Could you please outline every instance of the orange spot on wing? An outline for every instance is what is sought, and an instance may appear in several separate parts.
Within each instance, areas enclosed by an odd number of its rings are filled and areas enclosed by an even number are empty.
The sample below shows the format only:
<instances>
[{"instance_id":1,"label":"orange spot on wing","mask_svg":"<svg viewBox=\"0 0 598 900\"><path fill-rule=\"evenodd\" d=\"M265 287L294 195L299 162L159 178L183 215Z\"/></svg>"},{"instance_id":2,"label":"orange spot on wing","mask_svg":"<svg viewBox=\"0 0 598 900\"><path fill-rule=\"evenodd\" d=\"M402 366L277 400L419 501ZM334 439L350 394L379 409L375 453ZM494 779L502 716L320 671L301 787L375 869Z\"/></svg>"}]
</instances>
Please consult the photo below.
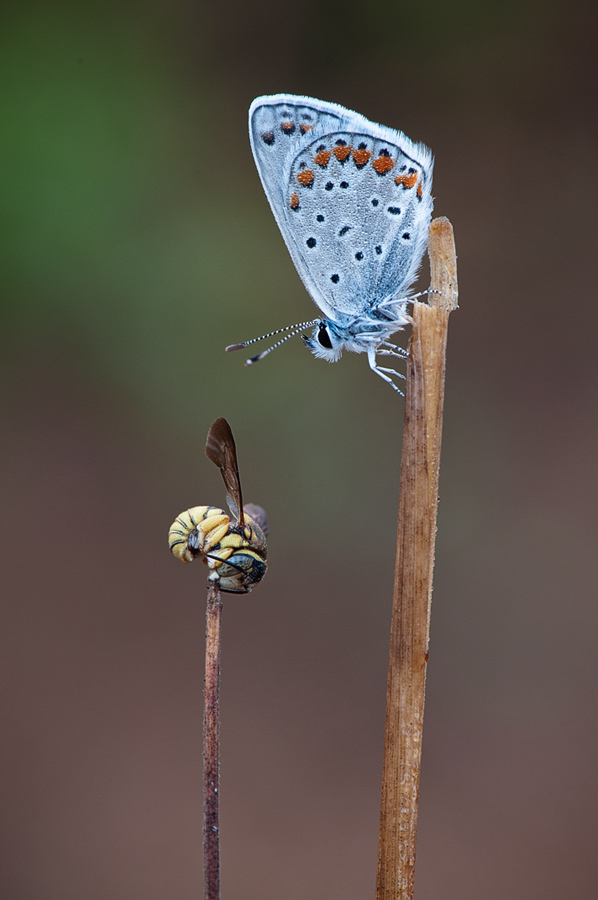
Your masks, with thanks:
<instances>
[{"instance_id":1,"label":"orange spot on wing","mask_svg":"<svg viewBox=\"0 0 598 900\"><path fill-rule=\"evenodd\" d=\"M365 166L369 160L371 156L371 152L366 149L355 149L352 153L355 164L359 167Z\"/></svg>"},{"instance_id":2,"label":"orange spot on wing","mask_svg":"<svg viewBox=\"0 0 598 900\"><path fill-rule=\"evenodd\" d=\"M376 172L380 175L385 175L395 166L395 162L388 153L381 152L378 158L375 159L372 164Z\"/></svg>"},{"instance_id":3,"label":"orange spot on wing","mask_svg":"<svg viewBox=\"0 0 598 900\"><path fill-rule=\"evenodd\" d=\"M314 158L316 164L323 168L327 166L331 156L331 152L328 150L322 150L316 154Z\"/></svg>"},{"instance_id":4,"label":"orange spot on wing","mask_svg":"<svg viewBox=\"0 0 598 900\"><path fill-rule=\"evenodd\" d=\"M334 147L333 152L336 158L339 162L343 162L347 159L351 152L351 147L347 145L339 145Z\"/></svg>"},{"instance_id":5,"label":"orange spot on wing","mask_svg":"<svg viewBox=\"0 0 598 900\"><path fill-rule=\"evenodd\" d=\"M417 196L421 199L423 195L423 183L421 179L420 180L417 187Z\"/></svg>"},{"instance_id":6,"label":"orange spot on wing","mask_svg":"<svg viewBox=\"0 0 598 900\"><path fill-rule=\"evenodd\" d=\"M309 169L304 169L297 174L297 181L304 187L312 187L314 180L314 172Z\"/></svg>"},{"instance_id":7,"label":"orange spot on wing","mask_svg":"<svg viewBox=\"0 0 598 900\"><path fill-rule=\"evenodd\" d=\"M305 134L313 130L313 126L311 125L306 124L302 123L300 126L300 130L302 134Z\"/></svg>"},{"instance_id":8,"label":"orange spot on wing","mask_svg":"<svg viewBox=\"0 0 598 900\"><path fill-rule=\"evenodd\" d=\"M281 130L286 134L292 134L295 129L295 125L293 121L286 121L281 123Z\"/></svg>"},{"instance_id":9,"label":"orange spot on wing","mask_svg":"<svg viewBox=\"0 0 598 900\"><path fill-rule=\"evenodd\" d=\"M395 181L397 185L402 185L406 188L412 188L416 184L418 176L416 172L410 174L404 174L396 177Z\"/></svg>"},{"instance_id":10,"label":"orange spot on wing","mask_svg":"<svg viewBox=\"0 0 598 900\"><path fill-rule=\"evenodd\" d=\"M290 206L293 210L297 210L299 208L300 204L298 194L295 192L291 195Z\"/></svg>"}]
</instances>

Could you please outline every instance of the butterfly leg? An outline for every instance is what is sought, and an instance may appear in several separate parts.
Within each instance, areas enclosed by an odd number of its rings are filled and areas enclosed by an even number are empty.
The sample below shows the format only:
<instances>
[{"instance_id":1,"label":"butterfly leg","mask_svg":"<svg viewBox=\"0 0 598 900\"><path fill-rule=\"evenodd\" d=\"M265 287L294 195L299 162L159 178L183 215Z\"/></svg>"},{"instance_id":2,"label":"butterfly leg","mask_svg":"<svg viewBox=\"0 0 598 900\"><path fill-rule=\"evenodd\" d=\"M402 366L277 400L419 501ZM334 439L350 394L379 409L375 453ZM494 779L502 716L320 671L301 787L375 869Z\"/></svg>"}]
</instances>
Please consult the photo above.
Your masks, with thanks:
<instances>
[{"instance_id":1,"label":"butterfly leg","mask_svg":"<svg viewBox=\"0 0 598 900\"><path fill-rule=\"evenodd\" d=\"M367 352L368 356L368 361L371 369L390 385L394 390L402 396L404 396L403 392L399 389L390 376L390 374L405 378L400 373L395 370L378 366L376 359L376 352L374 348L370 348Z\"/></svg>"},{"instance_id":2,"label":"butterfly leg","mask_svg":"<svg viewBox=\"0 0 598 900\"><path fill-rule=\"evenodd\" d=\"M389 342L384 342L379 346L383 346L387 349L377 349L377 355L393 356L402 359L408 358L409 354L406 350L394 345Z\"/></svg>"},{"instance_id":3,"label":"butterfly leg","mask_svg":"<svg viewBox=\"0 0 598 900\"><path fill-rule=\"evenodd\" d=\"M389 357L396 358L404 362L406 357L401 354L395 353L391 351L387 350L382 350L378 349L376 356L384 356ZM405 377L402 374L401 377Z\"/></svg>"},{"instance_id":4,"label":"butterfly leg","mask_svg":"<svg viewBox=\"0 0 598 900\"><path fill-rule=\"evenodd\" d=\"M403 307L403 310L397 311L400 317L406 320L400 324L405 324L412 321L411 318L404 310L407 304L412 304L421 297L427 296L430 294L438 294L442 292L434 289L428 289L409 296L411 297L392 298L388 298L380 303L378 308L381 309L396 307L398 305Z\"/></svg>"}]
</instances>

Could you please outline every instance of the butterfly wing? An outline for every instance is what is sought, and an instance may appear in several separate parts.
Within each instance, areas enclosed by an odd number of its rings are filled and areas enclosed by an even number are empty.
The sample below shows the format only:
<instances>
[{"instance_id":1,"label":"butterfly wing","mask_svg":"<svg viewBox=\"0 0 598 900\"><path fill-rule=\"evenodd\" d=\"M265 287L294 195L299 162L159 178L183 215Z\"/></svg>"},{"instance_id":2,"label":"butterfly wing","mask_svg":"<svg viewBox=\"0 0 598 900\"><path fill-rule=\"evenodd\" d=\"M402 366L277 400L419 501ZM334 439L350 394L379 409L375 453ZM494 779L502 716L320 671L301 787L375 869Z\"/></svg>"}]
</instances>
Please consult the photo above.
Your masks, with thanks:
<instances>
[{"instance_id":1,"label":"butterfly wing","mask_svg":"<svg viewBox=\"0 0 598 900\"><path fill-rule=\"evenodd\" d=\"M269 96L258 97L251 105L249 112L249 131L252 150L261 181L275 218L286 241L284 211L287 195L287 181L291 162L302 149L310 143L315 135L338 129L342 124L345 111L342 107L295 95L278 94Z\"/></svg>"},{"instance_id":2,"label":"butterfly wing","mask_svg":"<svg viewBox=\"0 0 598 900\"><path fill-rule=\"evenodd\" d=\"M415 278L425 249L432 208L431 188L433 160L428 149L411 141L402 133L374 123L342 107L307 98L277 95L254 101L250 111L250 130L254 155L263 186L294 263L309 293L325 316L334 321L359 314L390 297L402 297Z\"/></svg>"},{"instance_id":3,"label":"butterfly wing","mask_svg":"<svg viewBox=\"0 0 598 900\"><path fill-rule=\"evenodd\" d=\"M340 106L297 95L278 94L256 98L249 109L249 130L251 146L259 176L271 209L296 268L306 287L318 305L318 297L308 279L308 275L301 255L297 253L297 247L286 219L286 208L289 196L288 185L292 162L301 151L313 141L314 137L343 127L346 110Z\"/></svg>"}]
</instances>

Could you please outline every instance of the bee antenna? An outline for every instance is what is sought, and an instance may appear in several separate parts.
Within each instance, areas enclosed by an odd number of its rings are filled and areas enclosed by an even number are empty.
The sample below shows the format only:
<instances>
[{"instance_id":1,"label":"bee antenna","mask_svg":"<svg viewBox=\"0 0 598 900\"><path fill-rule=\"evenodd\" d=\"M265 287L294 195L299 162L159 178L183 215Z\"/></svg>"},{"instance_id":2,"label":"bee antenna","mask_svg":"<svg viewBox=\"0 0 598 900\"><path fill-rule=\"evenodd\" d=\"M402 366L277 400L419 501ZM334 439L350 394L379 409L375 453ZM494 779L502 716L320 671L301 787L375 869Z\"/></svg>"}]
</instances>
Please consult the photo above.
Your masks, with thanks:
<instances>
[{"instance_id":1,"label":"bee antenna","mask_svg":"<svg viewBox=\"0 0 598 900\"><path fill-rule=\"evenodd\" d=\"M216 554L204 553L203 556L210 559L218 560L224 563L230 567L235 569L242 574L246 574L244 569L237 565L227 560L224 560Z\"/></svg>"}]
</instances>

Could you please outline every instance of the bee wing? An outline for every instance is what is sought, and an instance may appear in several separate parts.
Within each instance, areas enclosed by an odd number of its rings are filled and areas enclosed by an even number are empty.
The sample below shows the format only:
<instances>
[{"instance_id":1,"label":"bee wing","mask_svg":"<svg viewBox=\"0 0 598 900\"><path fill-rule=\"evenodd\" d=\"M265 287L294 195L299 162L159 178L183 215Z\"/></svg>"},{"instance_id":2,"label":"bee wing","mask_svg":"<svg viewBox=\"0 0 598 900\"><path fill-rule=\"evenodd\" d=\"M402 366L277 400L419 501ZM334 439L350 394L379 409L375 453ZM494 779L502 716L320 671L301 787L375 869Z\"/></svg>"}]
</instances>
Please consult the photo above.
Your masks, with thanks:
<instances>
[{"instance_id":1,"label":"bee wing","mask_svg":"<svg viewBox=\"0 0 598 900\"><path fill-rule=\"evenodd\" d=\"M227 491L227 503L232 514L240 525L244 525L242 494L234 439L229 424L225 418L220 417L214 421L209 430L206 443L206 456L220 469Z\"/></svg>"},{"instance_id":2,"label":"bee wing","mask_svg":"<svg viewBox=\"0 0 598 900\"><path fill-rule=\"evenodd\" d=\"M265 537L268 537L268 532L269 532L266 512L263 508L255 504L247 503L244 507L244 512L253 519L254 522L257 523L263 532Z\"/></svg>"}]
</instances>

